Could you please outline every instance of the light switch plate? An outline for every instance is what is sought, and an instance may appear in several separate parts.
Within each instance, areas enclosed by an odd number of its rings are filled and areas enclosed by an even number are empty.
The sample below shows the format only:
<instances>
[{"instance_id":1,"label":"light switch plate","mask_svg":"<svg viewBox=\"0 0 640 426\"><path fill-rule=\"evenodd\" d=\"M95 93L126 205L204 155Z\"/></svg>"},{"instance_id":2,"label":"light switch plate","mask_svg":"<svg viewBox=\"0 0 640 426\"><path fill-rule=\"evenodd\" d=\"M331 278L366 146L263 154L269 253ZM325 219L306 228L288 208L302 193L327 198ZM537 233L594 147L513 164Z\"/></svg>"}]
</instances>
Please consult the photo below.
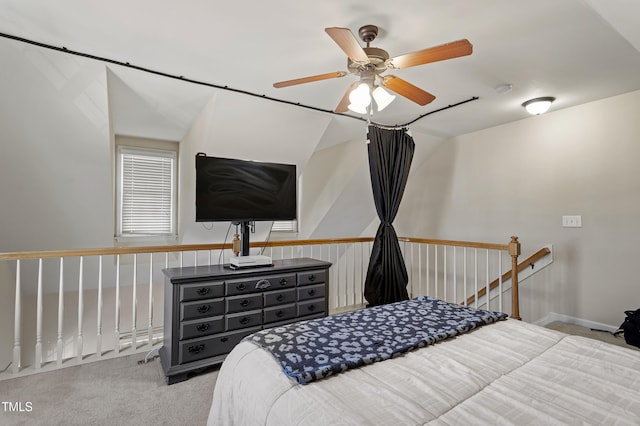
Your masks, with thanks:
<instances>
[{"instance_id":1,"label":"light switch plate","mask_svg":"<svg viewBox=\"0 0 640 426\"><path fill-rule=\"evenodd\" d=\"M562 217L563 228L564 227L582 227L582 223L581 216L579 215L566 215Z\"/></svg>"}]
</instances>

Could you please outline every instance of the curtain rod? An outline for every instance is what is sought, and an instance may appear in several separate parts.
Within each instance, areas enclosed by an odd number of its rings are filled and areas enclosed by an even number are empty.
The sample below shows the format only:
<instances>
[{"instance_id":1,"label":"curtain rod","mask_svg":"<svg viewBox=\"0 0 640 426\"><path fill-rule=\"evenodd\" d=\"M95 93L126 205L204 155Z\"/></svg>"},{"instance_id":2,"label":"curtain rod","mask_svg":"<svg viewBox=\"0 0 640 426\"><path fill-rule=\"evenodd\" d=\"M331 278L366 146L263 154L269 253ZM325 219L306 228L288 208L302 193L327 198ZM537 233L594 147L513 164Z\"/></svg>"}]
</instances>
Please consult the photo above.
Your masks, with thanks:
<instances>
[{"instance_id":1,"label":"curtain rod","mask_svg":"<svg viewBox=\"0 0 640 426\"><path fill-rule=\"evenodd\" d=\"M59 47L25 38L5 33L0 32L1 37L44 48L103 62L120 66L164 77L178 80L190 83L233 92L272 101L326 113L358 120L383 127L402 128L414 123L419 120L429 115L448 109L479 99L478 97L474 96L466 100L420 115L416 118L404 124L398 124L391 126L373 122L365 118L343 113L337 113L331 110L326 109L273 97L227 86L202 81L184 77L183 75L178 75L152 69L117 60L78 51L70 50L63 46Z\"/></svg>"}]
</instances>

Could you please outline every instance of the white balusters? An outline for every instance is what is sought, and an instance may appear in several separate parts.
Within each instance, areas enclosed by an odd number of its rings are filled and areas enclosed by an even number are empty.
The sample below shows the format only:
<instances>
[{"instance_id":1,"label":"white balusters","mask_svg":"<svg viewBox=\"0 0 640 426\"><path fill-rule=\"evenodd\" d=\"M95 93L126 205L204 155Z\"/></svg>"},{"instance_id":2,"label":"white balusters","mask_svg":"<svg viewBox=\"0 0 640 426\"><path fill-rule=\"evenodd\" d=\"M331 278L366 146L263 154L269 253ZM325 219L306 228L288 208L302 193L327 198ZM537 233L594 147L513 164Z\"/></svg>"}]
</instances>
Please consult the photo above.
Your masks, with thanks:
<instances>
[{"instance_id":1,"label":"white balusters","mask_svg":"<svg viewBox=\"0 0 640 426\"><path fill-rule=\"evenodd\" d=\"M132 341L131 346L132 350L137 348L137 254L133 254L133 271L132 294L132 322L131 337Z\"/></svg>"},{"instance_id":2,"label":"white balusters","mask_svg":"<svg viewBox=\"0 0 640 426\"><path fill-rule=\"evenodd\" d=\"M115 324L114 337L114 349L115 353L120 353L120 257L119 253L116 257L116 274L115 307L115 316L114 320Z\"/></svg>"},{"instance_id":3,"label":"white balusters","mask_svg":"<svg viewBox=\"0 0 640 426\"><path fill-rule=\"evenodd\" d=\"M434 297L438 299L438 276L439 278L438 269L439 266L438 261L438 245L435 245L434 248L434 284L435 288Z\"/></svg>"},{"instance_id":4,"label":"white balusters","mask_svg":"<svg viewBox=\"0 0 640 426\"><path fill-rule=\"evenodd\" d=\"M153 253L150 253L149 262L149 282L148 305L148 346L151 347L153 343ZM211 259L211 251L209 251L209 263Z\"/></svg>"},{"instance_id":5,"label":"white balusters","mask_svg":"<svg viewBox=\"0 0 640 426\"><path fill-rule=\"evenodd\" d=\"M64 263L64 259L62 256L60 259L60 263L59 274L60 272L59 281L58 304L58 327L57 350L57 357L56 361L58 366L62 365L64 345L63 346L64 330Z\"/></svg>"},{"instance_id":6,"label":"white balusters","mask_svg":"<svg viewBox=\"0 0 640 426\"><path fill-rule=\"evenodd\" d=\"M502 296L503 298L502 277L502 254L499 252L497 252L498 260L498 286L499 308L498 308L500 312L503 312L503 301Z\"/></svg>"},{"instance_id":7,"label":"white balusters","mask_svg":"<svg viewBox=\"0 0 640 426\"><path fill-rule=\"evenodd\" d=\"M467 285L467 249L465 246L463 249L463 288L464 306L468 306Z\"/></svg>"},{"instance_id":8,"label":"white balusters","mask_svg":"<svg viewBox=\"0 0 640 426\"><path fill-rule=\"evenodd\" d=\"M43 260L41 257L38 262L38 282L37 286L36 319L36 335L35 358L35 368L40 370L43 360L42 337L43 306L42 298L43 296Z\"/></svg>"},{"instance_id":9,"label":"white balusters","mask_svg":"<svg viewBox=\"0 0 640 426\"><path fill-rule=\"evenodd\" d=\"M16 263L15 297L14 329L13 363L13 373L19 373L21 366L21 266L19 258Z\"/></svg>"},{"instance_id":10,"label":"white balusters","mask_svg":"<svg viewBox=\"0 0 640 426\"><path fill-rule=\"evenodd\" d=\"M474 308L478 308L479 291L478 286L478 248L474 249L474 296L475 294L474 301Z\"/></svg>"},{"instance_id":11,"label":"white balusters","mask_svg":"<svg viewBox=\"0 0 640 426\"><path fill-rule=\"evenodd\" d=\"M422 270L422 244L418 244L417 248L418 256L418 295L424 295L423 291L422 280L422 275L423 277Z\"/></svg>"},{"instance_id":12,"label":"white balusters","mask_svg":"<svg viewBox=\"0 0 640 426\"><path fill-rule=\"evenodd\" d=\"M124 352L126 354L154 348L154 326L154 322L162 322L162 306L155 306L154 281L162 268L190 263L191 255L179 250L164 251L164 263L154 254L155 250L149 251L148 273L141 271L138 280L138 255L130 249L117 250L107 249L104 253L111 261L105 264L102 254L64 254L59 257L59 283L55 286L55 279L47 277L53 272L45 268L47 255L37 261L37 290L32 297L36 282L27 282L35 273L35 265L15 260L15 307L12 369L4 372L25 374L25 369L39 370L63 365L67 362L79 363ZM400 243L407 267L409 281L408 290L410 297L428 295L457 303L473 300L472 306L503 310L503 283L502 273L504 250L474 246L466 247L459 243L449 244L440 240L406 241ZM304 256L326 260L333 264L328 273L330 286L328 297L331 312L360 308L365 303L364 288L373 241L360 242L298 243L265 248L265 252L282 259ZM65 283L65 258L78 257L78 285ZM121 322L125 320L127 328L131 317L131 346L121 350ZM92 317L91 309L95 309L96 329L84 330L84 310ZM56 331L56 323L47 319L55 314L55 287L57 288L57 340L48 343L48 337ZM213 257L222 257L230 251L205 247L210 265ZM137 316L141 313L142 326L148 328L138 343ZM32 329L24 324L34 324L35 337L27 341L21 333ZM73 302L77 289L78 302L67 306L67 317L65 322L65 297L70 296ZM111 310L103 310L105 299L108 304L115 303L115 315L112 320ZM199 260L199 251L189 247L194 252L194 264L202 263L207 257ZM138 286L143 285L149 285L148 292L138 293ZM75 348L66 352L64 346L75 340ZM96 290L97 284L97 305L94 296L87 297L88 293ZM84 258L92 256L97 257L97 263ZM75 322L70 315L77 315L77 331ZM143 307L139 312L138 295ZM127 344L130 331L126 328ZM145 301L149 309L145 316ZM91 350L95 339L95 353ZM486 292L483 297L478 297L480 292ZM76 276L67 271L67 276ZM133 264L128 260L133 256Z\"/></svg>"},{"instance_id":13,"label":"white balusters","mask_svg":"<svg viewBox=\"0 0 640 426\"><path fill-rule=\"evenodd\" d=\"M357 291L358 287L356 284L357 280L356 267L356 251L357 243L355 243L351 246L352 272L352 278L350 288L351 286L351 295L352 293L351 303L355 305L357 298Z\"/></svg>"},{"instance_id":14,"label":"white balusters","mask_svg":"<svg viewBox=\"0 0 640 426\"><path fill-rule=\"evenodd\" d=\"M489 249L485 250L486 254L485 269L485 289L486 287L485 293L486 309L490 309L490 288L489 267Z\"/></svg>"},{"instance_id":15,"label":"white balusters","mask_svg":"<svg viewBox=\"0 0 640 426\"><path fill-rule=\"evenodd\" d=\"M455 246L452 247L453 251L453 303L458 303L457 296L457 251Z\"/></svg>"},{"instance_id":16,"label":"white balusters","mask_svg":"<svg viewBox=\"0 0 640 426\"><path fill-rule=\"evenodd\" d=\"M76 343L77 341L77 355L78 361L82 361L83 347L83 321L84 299L83 277L84 263L84 257L80 256L79 270L78 299L78 333Z\"/></svg>"},{"instance_id":17,"label":"white balusters","mask_svg":"<svg viewBox=\"0 0 640 426\"><path fill-rule=\"evenodd\" d=\"M443 300L447 300L447 280L448 276L447 269L447 246L443 246L443 293L442 298Z\"/></svg>"},{"instance_id":18,"label":"white balusters","mask_svg":"<svg viewBox=\"0 0 640 426\"><path fill-rule=\"evenodd\" d=\"M103 283L102 279L103 271L102 272L103 264L103 257L99 255L98 264L98 288L97 311L97 325L96 348L96 353L98 358L102 358L102 320L103 298Z\"/></svg>"}]
</instances>

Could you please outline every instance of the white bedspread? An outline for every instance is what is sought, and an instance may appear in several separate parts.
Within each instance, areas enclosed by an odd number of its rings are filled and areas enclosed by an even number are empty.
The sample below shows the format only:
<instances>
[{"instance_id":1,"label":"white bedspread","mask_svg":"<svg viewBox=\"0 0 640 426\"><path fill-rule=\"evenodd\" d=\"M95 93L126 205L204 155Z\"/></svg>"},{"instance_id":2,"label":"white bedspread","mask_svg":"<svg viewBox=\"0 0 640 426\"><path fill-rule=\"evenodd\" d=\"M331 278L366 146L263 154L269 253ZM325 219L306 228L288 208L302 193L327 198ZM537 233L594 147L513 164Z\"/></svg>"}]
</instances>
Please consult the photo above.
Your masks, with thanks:
<instances>
[{"instance_id":1,"label":"white bedspread","mask_svg":"<svg viewBox=\"0 0 640 426\"><path fill-rule=\"evenodd\" d=\"M597 425L640 425L640 352L554 331L514 320L509 320L482 327L467 334L389 360L339 374L328 379L301 385L284 375L272 355L249 342L240 343L227 357L219 372L208 421L209 425L443 425L497 424L512 425L590 424Z\"/></svg>"}]
</instances>

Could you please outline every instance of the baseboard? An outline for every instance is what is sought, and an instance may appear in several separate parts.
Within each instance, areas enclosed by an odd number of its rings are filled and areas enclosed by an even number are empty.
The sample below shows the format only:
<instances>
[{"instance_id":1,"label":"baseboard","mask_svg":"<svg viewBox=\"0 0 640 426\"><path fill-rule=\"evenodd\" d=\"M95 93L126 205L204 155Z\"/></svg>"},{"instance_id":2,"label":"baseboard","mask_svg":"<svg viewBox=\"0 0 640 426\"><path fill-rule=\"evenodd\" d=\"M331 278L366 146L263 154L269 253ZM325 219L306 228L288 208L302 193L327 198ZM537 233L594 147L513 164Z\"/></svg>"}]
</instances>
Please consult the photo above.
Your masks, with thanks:
<instances>
[{"instance_id":1,"label":"baseboard","mask_svg":"<svg viewBox=\"0 0 640 426\"><path fill-rule=\"evenodd\" d=\"M544 326L554 322L561 322L578 325L586 328L605 331L614 332L620 327L612 325L597 322L574 317L566 315L553 312L550 312L549 314L533 323L537 325Z\"/></svg>"}]
</instances>

